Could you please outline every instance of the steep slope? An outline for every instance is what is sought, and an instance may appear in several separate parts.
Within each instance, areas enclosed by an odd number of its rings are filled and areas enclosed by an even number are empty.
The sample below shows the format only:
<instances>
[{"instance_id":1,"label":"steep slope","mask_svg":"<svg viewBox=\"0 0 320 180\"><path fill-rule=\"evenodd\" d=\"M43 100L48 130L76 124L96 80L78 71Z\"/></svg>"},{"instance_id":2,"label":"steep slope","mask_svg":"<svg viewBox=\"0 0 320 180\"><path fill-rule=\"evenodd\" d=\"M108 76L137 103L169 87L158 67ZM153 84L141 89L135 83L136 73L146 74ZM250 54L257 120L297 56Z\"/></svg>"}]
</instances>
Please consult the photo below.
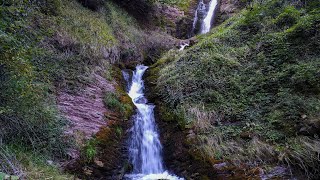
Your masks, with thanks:
<instances>
[{"instance_id":1,"label":"steep slope","mask_svg":"<svg viewBox=\"0 0 320 180\"><path fill-rule=\"evenodd\" d=\"M319 175L319 167L320 163L318 157L320 152L319 139L319 111L320 107L319 88L320 81L319 22L320 16L319 1L294 2L269 0L253 3L238 14L212 30L208 35L197 36L198 43L192 47L182 52L170 51L154 65L149 73L150 84L155 86L154 92L158 92L159 97L165 102L158 110L163 121L175 121L182 129L187 128L189 143L186 142L194 157L209 163L219 173L233 172L237 175L226 175L230 178L238 176L256 177L261 175L259 167L266 173L276 171L273 167L278 164L293 169L294 174L313 179L317 179ZM240 173L233 165L242 169Z\"/></svg>"},{"instance_id":2,"label":"steep slope","mask_svg":"<svg viewBox=\"0 0 320 180\"><path fill-rule=\"evenodd\" d=\"M99 154L110 152L109 157L119 157L118 152L114 153L119 147L124 136L118 134L132 112L132 105L121 85L121 73L118 68L146 60L151 62L165 50L174 47L176 40L168 35L163 33L141 28L140 23L130 14L129 7L128 12L112 1L91 0L87 1L36 0L30 1L1 1L0 6L0 77L0 171L9 174L15 174L28 179L44 179L48 177L53 177L57 179L70 178L72 176L61 174L59 170L60 162L80 156L82 165L97 163L101 166L101 160L94 158ZM109 165L113 168L116 164L110 160ZM99 153L100 148L106 149ZM103 147L98 147L106 141ZM110 143L114 145L109 148ZM85 173L89 171L84 169Z\"/></svg>"}]
</instances>

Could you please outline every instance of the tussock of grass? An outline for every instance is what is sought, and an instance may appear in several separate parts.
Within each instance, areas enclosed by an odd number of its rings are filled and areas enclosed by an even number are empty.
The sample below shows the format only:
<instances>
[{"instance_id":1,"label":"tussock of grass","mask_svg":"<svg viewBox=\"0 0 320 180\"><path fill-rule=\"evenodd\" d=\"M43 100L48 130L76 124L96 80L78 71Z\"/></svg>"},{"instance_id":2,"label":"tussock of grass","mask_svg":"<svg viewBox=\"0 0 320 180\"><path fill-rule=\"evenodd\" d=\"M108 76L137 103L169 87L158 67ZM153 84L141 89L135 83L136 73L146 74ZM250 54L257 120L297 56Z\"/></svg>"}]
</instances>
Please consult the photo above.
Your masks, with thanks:
<instances>
[{"instance_id":1,"label":"tussock of grass","mask_svg":"<svg viewBox=\"0 0 320 180\"><path fill-rule=\"evenodd\" d=\"M73 176L65 173L61 173L59 169L59 165L49 157L44 155L40 153L29 151L28 149L14 145L5 146L1 147L0 151L0 155L1 169L5 172L10 175L14 174L19 176L19 178L24 179L73 179Z\"/></svg>"}]
</instances>

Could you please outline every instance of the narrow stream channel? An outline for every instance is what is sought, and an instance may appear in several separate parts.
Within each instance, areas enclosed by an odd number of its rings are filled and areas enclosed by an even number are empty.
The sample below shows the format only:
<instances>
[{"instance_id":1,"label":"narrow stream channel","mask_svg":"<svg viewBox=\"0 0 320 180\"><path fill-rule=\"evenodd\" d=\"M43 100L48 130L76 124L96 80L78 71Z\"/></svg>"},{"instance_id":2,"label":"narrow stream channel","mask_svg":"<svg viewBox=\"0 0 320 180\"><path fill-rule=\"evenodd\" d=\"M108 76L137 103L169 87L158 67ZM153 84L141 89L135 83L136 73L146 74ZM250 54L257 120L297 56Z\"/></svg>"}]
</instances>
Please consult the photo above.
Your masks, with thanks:
<instances>
[{"instance_id":1,"label":"narrow stream channel","mask_svg":"<svg viewBox=\"0 0 320 180\"><path fill-rule=\"evenodd\" d=\"M163 179L176 180L180 180L184 179L169 174L164 167L162 159L162 146L159 139L159 135L155 121L154 113L153 111L155 106L147 101L144 95L144 82L142 78L144 73L148 67L143 65L138 65L133 73L131 83L130 82L130 76L127 72L123 72L124 77L129 85L130 86L128 94L132 99L133 102L136 107L136 113L133 117L134 124L130 131L131 131L131 134L129 142L129 158L133 166L133 170L132 174L128 174L125 176L127 179L136 180Z\"/></svg>"}]
</instances>

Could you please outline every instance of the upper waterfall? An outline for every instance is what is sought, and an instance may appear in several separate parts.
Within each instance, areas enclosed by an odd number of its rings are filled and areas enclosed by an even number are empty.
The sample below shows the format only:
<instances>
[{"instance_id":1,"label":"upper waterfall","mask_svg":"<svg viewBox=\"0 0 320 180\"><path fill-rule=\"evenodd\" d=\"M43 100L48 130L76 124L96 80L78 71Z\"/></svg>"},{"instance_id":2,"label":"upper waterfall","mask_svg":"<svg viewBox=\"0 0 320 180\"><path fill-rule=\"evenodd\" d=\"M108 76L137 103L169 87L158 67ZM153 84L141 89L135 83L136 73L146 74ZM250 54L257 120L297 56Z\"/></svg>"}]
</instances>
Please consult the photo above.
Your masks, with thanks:
<instances>
[{"instance_id":1,"label":"upper waterfall","mask_svg":"<svg viewBox=\"0 0 320 180\"><path fill-rule=\"evenodd\" d=\"M201 28L201 34L204 34L209 32L211 28L212 20L213 20L216 7L218 4L218 0L211 0L210 4L209 5L209 9L206 16L203 20Z\"/></svg>"},{"instance_id":2,"label":"upper waterfall","mask_svg":"<svg viewBox=\"0 0 320 180\"><path fill-rule=\"evenodd\" d=\"M195 30L200 17L199 18L199 13L205 13L206 9L206 5L204 4L203 0L200 0L196 10L195 12L193 24L192 29L192 33L196 33Z\"/></svg>"}]
</instances>

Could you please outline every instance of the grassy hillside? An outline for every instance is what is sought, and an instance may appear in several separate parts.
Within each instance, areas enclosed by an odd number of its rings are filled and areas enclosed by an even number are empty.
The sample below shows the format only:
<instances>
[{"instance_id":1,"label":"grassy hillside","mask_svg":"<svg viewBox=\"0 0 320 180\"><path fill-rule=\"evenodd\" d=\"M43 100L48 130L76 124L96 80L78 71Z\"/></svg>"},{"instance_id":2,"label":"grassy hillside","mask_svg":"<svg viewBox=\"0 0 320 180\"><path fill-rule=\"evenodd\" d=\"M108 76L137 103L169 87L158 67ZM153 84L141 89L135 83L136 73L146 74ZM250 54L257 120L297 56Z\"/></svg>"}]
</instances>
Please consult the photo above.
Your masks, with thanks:
<instances>
[{"instance_id":1,"label":"grassy hillside","mask_svg":"<svg viewBox=\"0 0 320 180\"><path fill-rule=\"evenodd\" d=\"M203 153L203 158L217 161L245 162L263 167L267 170L268 165L280 163L298 170L304 176L311 178L318 178L320 163L319 159L320 147L319 133L320 123L320 34L320 5L318 1L293 2L282 0L269 0L251 4L239 14L213 29L209 34L198 36L198 43L192 47L182 52L171 51L157 62L151 70L159 76L155 82L161 97L177 116L182 127L193 127L200 145L193 147Z\"/></svg>"},{"instance_id":2,"label":"grassy hillside","mask_svg":"<svg viewBox=\"0 0 320 180\"><path fill-rule=\"evenodd\" d=\"M98 69L102 70L106 79L113 80L111 74L112 64L116 64L141 61L159 55L161 51L172 46L174 42L166 43L167 36L156 32L150 32L139 28L139 23L124 10L111 1L100 1L90 6L83 1L39 0L27 1L15 0L0 1L0 143L0 171L9 174L16 174L31 179L43 179L47 177L64 178L64 174L60 176L56 165L51 166L46 160L59 160L66 157L67 148L75 146L73 140L65 137L63 132L67 122L60 114L56 105L56 96L59 91L65 91L69 93L79 92L92 81L91 74Z\"/></svg>"},{"instance_id":3,"label":"grassy hillside","mask_svg":"<svg viewBox=\"0 0 320 180\"><path fill-rule=\"evenodd\" d=\"M191 4L195 2L194 0L156 0L156 2L158 2L162 4L166 4L166 5L178 7L180 9L186 12L188 12L190 9Z\"/></svg>"}]
</instances>

